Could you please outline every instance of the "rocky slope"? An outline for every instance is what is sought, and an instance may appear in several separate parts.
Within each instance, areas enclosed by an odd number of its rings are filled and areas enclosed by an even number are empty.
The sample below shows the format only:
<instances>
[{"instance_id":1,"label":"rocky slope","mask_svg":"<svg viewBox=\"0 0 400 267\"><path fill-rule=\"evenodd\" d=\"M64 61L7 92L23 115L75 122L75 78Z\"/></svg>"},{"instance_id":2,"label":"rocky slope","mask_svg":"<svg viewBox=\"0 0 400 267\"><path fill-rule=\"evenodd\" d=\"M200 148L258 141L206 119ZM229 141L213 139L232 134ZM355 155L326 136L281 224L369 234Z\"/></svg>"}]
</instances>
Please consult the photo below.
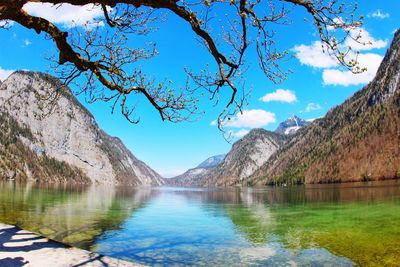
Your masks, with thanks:
<instances>
[{"instance_id":1,"label":"rocky slope","mask_svg":"<svg viewBox=\"0 0 400 267\"><path fill-rule=\"evenodd\" d=\"M198 165L196 168L202 168L207 169L220 165L224 160L226 156L226 154L221 154L223 155L218 155L210 157Z\"/></svg>"},{"instance_id":2,"label":"rocky slope","mask_svg":"<svg viewBox=\"0 0 400 267\"><path fill-rule=\"evenodd\" d=\"M207 173L212 169L198 168L197 167L188 170L184 173L175 177L171 178L164 178L165 184L169 185L170 186L198 186L199 182L202 177L207 175Z\"/></svg>"},{"instance_id":3,"label":"rocky slope","mask_svg":"<svg viewBox=\"0 0 400 267\"><path fill-rule=\"evenodd\" d=\"M214 168L219 165L223 162L226 155L224 154L222 155L213 156L209 158L208 158L196 167L188 170L184 173L178 176L171 178L166 178L165 180L168 185L177 186L187 186L196 185L201 177L206 176L208 172L209 172Z\"/></svg>"},{"instance_id":4,"label":"rocky slope","mask_svg":"<svg viewBox=\"0 0 400 267\"><path fill-rule=\"evenodd\" d=\"M199 169L194 169L190 170L184 175L171 179L166 179L166 183L173 185L196 186L225 186L241 184L242 185L247 185L247 178L268 160L271 155L286 141L286 137L263 129L252 129L246 136L234 143L231 150L225 157L223 162L215 167L203 170L200 173Z\"/></svg>"},{"instance_id":5,"label":"rocky slope","mask_svg":"<svg viewBox=\"0 0 400 267\"><path fill-rule=\"evenodd\" d=\"M299 129L310 124L311 123L307 121L296 116L297 115L293 115L283 122L280 123L275 131L275 133L287 135L292 135L296 133Z\"/></svg>"},{"instance_id":6,"label":"rocky slope","mask_svg":"<svg viewBox=\"0 0 400 267\"><path fill-rule=\"evenodd\" d=\"M69 89L61 85L59 81L48 75L40 73L18 71L9 76L0 86L0 110L2 118L1 128L8 134L3 138L11 138L11 144L18 152L18 161L14 154L9 152L11 147L2 142L0 148L0 153L9 155L0 159L0 177L11 178L6 173L12 174L13 178L22 180L33 179L44 181L71 181L71 176L56 175L43 169L42 163L44 158L60 163L67 169L81 172L83 178L77 180L84 182L118 184L145 185L159 185L163 183L162 178L154 171L141 161L134 157L118 138L111 137L101 130L96 123L94 118L76 99L71 93ZM31 159L37 159L28 164Z\"/></svg>"},{"instance_id":7,"label":"rocky slope","mask_svg":"<svg viewBox=\"0 0 400 267\"><path fill-rule=\"evenodd\" d=\"M373 180L400 177L400 30L398 30L389 49L384 58L374 80L342 104L330 110L324 118L314 121L310 126L300 129L291 141L281 149L251 177L252 184L287 183L317 183Z\"/></svg>"},{"instance_id":8,"label":"rocky slope","mask_svg":"<svg viewBox=\"0 0 400 267\"><path fill-rule=\"evenodd\" d=\"M39 176L41 181L68 181L72 183L87 183L91 180L79 169L74 167L63 161L59 161L45 154L39 155L37 154L21 141L21 139L34 139L32 132L26 127L21 127L9 114L0 112L0 180L17 180L21 181L36 180Z\"/></svg>"}]
</instances>

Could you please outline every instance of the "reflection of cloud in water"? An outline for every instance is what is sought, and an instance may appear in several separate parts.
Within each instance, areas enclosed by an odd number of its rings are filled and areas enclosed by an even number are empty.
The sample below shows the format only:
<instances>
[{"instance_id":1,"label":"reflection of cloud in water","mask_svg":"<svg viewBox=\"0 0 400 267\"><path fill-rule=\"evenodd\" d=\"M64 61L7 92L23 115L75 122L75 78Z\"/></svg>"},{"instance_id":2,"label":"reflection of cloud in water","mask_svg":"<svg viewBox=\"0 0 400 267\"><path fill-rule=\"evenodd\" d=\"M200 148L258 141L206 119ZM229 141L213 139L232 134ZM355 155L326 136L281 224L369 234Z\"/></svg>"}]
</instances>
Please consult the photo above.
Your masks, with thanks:
<instances>
[{"instance_id":1,"label":"reflection of cloud in water","mask_svg":"<svg viewBox=\"0 0 400 267\"><path fill-rule=\"evenodd\" d=\"M255 244L262 244L267 242L267 236L273 232L276 221L269 207L260 202L256 199L254 199L254 195L252 189L248 189L240 192L239 196L241 205L226 205L225 209L227 215L235 226L235 229L249 241Z\"/></svg>"},{"instance_id":2,"label":"reflection of cloud in water","mask_svg":"<svg viewBox=\"0 0 400 267\"><path fill-rule=\"evenodd\" d=\"M239 254L242 261L243 262L250 262L262 260L265 260L275 255L276 255L276 251L274 249L267 247L251 247L247 248L244 248L240 250Z\"/></svg>"},{"instance_id":3,"label":"reflection of cloud in water","mask_svg":"<svg viewBox=\"0 0 400 267\"><path fill-rule=\"evenodd\" d=\"M263 247L250 247L237 250L240 257L240 261L242 265L261 266L294 266L292 267L301 266L354 266L354 263L350 260L346 258L334 255L327 250L322 248L315 248L294 250L286 248L282 243L275 242Z\"/></svg>"}]
</instances>

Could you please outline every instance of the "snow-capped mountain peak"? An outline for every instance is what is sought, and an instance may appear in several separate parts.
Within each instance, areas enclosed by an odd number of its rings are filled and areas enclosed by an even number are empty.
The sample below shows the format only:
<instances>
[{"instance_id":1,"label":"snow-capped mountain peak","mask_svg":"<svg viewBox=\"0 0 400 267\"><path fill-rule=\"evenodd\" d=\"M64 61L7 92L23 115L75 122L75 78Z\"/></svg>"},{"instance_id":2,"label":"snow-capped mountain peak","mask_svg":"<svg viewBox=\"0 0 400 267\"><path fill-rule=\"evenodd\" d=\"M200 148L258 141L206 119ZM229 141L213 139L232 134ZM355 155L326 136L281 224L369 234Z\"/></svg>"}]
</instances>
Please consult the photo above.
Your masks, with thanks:
<instances>
[{"instance_id":1,"label":"snow-capped mountain peak","mask_svg":"<svg viewBox=\"0 0 400 267\"><path fill-rule=\"evenodd\" d=\"M311 122L307 122L306 120L300 118L295 115L293 115L288 118L288 119L281 123L279 125L275 131L277 133L278 133L286 135L291 135L295 133L301 128L309 124Z\"/></svg>"},{"instance_id":2,"label":"snow-capped mountain peak","mask_svg":"<svg viewBox=\"0 0 400 267\"><path fill-rule=\"evenodd\" d=\"M207 159L198 165L196 168L209 168L214 167L222 163L226 155L227 154L221 154L223 155L219 155L213 156Z\"/></svg>"}]
</instances>

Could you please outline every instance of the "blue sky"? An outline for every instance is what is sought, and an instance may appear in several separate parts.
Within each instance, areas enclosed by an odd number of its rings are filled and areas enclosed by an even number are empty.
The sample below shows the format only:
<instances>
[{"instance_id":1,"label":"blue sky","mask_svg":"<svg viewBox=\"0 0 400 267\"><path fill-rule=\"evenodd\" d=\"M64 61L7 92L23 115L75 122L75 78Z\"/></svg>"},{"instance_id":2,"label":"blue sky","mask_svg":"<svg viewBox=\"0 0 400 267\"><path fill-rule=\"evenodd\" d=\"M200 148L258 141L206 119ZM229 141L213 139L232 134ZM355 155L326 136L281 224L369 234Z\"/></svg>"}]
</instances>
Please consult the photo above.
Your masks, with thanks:
<instances>
[{"instance_id":1,"label":"blue sky","mask_svg":"<svg viewBox=\"0 0 400 267\"><path fill-rule=\"evenodd\" d=\"M371 43L368 47L357 47L361 52L360 63L368 68L368 72L358 75L351 74L342 69L319 49L317 34L310 24L303 21L304 13L296 11L292 16L293 24L279 28L276 40L281 48L290 49L296 57L283 64L294 72L281 84L277 85L268 80L259 69L255 53L249 53L246 60L251 65L246 75L246 85L252 88L252 93L242 115L235 116L225 128L238 138L246 133L252 128L263 128L273 131L281 121L294 114L306 119L321 117L332 107L339 104L372 79L396 29L400 28L400 2L396 0L372 1L373 0L359 1L358 14L364 15L363 38ZM101 103L87 104L82 96L78 97L93 114L102 129L112 135L120 137L134 154L165 177L177 175L197 165L207 157L228 152L232 144L226 142L221 133L213 123L223 107L223 102L216 106L205 97L200 100L200 109L206 113L196 117L193 122L173 123L161 121L157 113L145 102L140 102L138 112L141 120L139 124L133 125L126 121L119 113L111 114L109 104ZM143 69L156 78L173 80L174 84L182 84L186 78L184 71L185 66L195 70L208 63L213 64L211 57L198 43L189 27L173 15L168 15L167 20L158 26L159 30L141 41L132 35L131 45L150 40L156 43L159 55L148 62L138 63ZM13 70L23 69L48 72L50 63L45 58L54 54L57 50L52 42L30 30L25 29L15 24L8 30L0 30L0 80L4 80ZM66 7L57 9L47 6L30 6L27 11L34 15L45 15L50 20L64 28L68 27L72 18L77 23L98 16L102 12Z\"/></svg>"}]
</instances>

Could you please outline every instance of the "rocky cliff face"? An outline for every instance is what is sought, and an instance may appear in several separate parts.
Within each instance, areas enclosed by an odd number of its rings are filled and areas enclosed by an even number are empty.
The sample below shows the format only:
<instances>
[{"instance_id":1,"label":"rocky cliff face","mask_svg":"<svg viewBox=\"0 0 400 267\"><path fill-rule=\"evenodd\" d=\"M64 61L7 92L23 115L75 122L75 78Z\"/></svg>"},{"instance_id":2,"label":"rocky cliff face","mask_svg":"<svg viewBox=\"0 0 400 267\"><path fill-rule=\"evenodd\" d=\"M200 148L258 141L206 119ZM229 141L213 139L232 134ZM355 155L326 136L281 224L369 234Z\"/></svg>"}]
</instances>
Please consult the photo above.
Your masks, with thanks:
<instances>
[{"instance_id":1,"label":"rocky cliff face","mask_svg":"<svg viewBox=\"0 0 400 267\"><path fill-rule=\"evenodd\" d=\"M180 176L170 179L166 179L166 183L173 185L198 186L218 186L243 185L247 185L247 178L253 174L259 167L263 165L276 150L286 141L286 137L263 129L252 129L246 136L234 143L231 150L224 158L223 162L211 168L198 168L192 169Z\"/></svg>"},{"instance_id":2,"label":"rocky cliff face","mask_svg":"<svg viewBox=\"0 0 400 267\"><path fill-rule=\"evenodd\" d=\"M315 183L374 180L400 177L400 30L398 30L390 47L383 60L374 80L342 104L330 110L324 118L316 120L308 127L302 129L289 143L284 146L265 164L251 177L252 183L264 184L273 183Z\"/></svg>"},{"instance_id":3,"label":"rocky cliff face","mask_svg":"<svg viewBox=\"0 0 400 267\"><path fill-rule=\"evenodd\" d=\"M200 185L207 186L218 186L241 185L247 185L247 178L249 177L257 170L283 145L286 140L284 136L262 129L252 129L246 136L234 143L231 150L225 158L223 163L214 168L203 177L200 182Z\"/></svg>"},{"instance_id":4,"label":"rocky cliff face","mask_svg":"<svg viewBox=\"0 0 400 267\"><path fill-rule=\"evenodd\" d=\"M69 89L61 85L59 81L47 74L20 71L13 74L0 85L0 111L4 116L13 121L21 128L26 129L31 133L29 137L19 134L17 139L19 143L39 158L45 156L66 164L81 171L92 183L103 183L141 185L159 185L163 183L161 177L154 171L131 154L118 138L111 137L101 130L96 123L94 118L76 99L71 93ZM26 171L14 170L22 175ZM39 176L34 179L41 179Z\"/></svg>"}]
</instances>

